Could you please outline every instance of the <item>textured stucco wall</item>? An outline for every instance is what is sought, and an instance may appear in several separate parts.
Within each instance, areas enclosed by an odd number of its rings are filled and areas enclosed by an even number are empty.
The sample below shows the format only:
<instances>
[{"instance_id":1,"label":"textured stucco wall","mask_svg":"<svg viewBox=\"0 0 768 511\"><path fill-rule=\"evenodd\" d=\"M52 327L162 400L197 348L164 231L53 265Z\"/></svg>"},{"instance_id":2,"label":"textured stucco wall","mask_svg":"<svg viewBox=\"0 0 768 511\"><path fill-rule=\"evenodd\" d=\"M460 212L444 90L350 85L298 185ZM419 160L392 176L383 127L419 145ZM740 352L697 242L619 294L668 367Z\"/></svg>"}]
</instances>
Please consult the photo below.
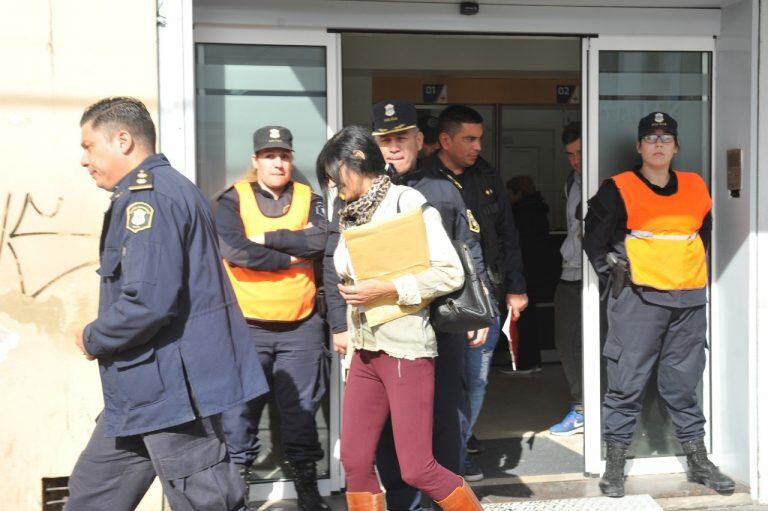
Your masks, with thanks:
<instances>
[{"instance_id":1,"label":"textured stucco wall","mask_svg":"<svg viewBox=\"0 0 768 511\"><path fill-rule=\"evenodd\" d=\"M97 264L98 236L109 193L97 189L80 164L79 117L84 107L103 96L132 95L144 100L153 113L157 110L157 50L154 0L32 0L26 1L0 0L0 140L0 328L0 459L0 493L4 509L41 510L41 477L68 476L80 450L84 447L103 402L96 363L85 361L73 344L73 328L91 320L96 313L98 294ZM160 497L156 488L144 504L143 509L159 509Z\"/></svg>"}]
</instances>

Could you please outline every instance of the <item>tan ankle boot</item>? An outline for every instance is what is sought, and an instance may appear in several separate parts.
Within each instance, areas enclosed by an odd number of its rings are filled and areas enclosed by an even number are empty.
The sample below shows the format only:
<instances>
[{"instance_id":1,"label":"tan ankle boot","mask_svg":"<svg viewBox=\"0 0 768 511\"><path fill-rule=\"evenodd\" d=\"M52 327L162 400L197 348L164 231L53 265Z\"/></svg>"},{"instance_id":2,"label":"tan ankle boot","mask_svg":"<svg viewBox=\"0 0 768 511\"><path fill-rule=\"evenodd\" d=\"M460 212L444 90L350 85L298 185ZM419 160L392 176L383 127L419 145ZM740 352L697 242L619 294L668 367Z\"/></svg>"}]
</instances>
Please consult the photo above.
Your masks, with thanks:
<instances>
[{"instance_id":1,"label":"tan ankle boot","mask_svg":"<svg viewBox=\"0 0 768 511\"><path fill-rule=\"evenodd\" d=\"M384 493L382 492L375 494L368 492L346 492L346 498L348 511L385 511L384 497Z\"/></svg>"},{"instance_id":2,"label":"tan ankle boot","mask_svg":"<svg viewBox=\"0 0 768 511\"><path fill-rule=\"evenodd\" d=\"M446 498L436 503L445 511L482 511L482 506L471 488L466 481L462 480L462 486L457 488Z\"/></svg>"}]
</instances>

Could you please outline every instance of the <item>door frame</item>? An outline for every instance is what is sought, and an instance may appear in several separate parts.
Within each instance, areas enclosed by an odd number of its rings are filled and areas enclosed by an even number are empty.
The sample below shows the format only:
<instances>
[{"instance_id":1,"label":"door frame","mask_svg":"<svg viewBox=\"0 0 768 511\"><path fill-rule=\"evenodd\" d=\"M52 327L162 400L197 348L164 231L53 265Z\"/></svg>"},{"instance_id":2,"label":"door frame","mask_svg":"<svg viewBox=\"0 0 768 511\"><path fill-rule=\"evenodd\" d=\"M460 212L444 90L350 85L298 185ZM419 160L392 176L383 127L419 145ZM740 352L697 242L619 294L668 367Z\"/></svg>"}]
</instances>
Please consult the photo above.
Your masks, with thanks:
<instances>
[{"instance_id":1,"label":"door frame","mask_svg":"<svg viewBox=\"0 0 768 511\"><path fill-rule=\"evenodd\" d=\"M324 47L326 51L327 128L326 139L330 138L341 126L341 70L340 35L317 29L298 29L278 28L201 26L194 29L194 44L201 43L285 46L303 46ZM331 360L331 371L328 391L330 399L330 413L328 454L329 460L329 479L319 479L318 484L321 494L328 495L344 487L344 477L340 459L340 447L341 401L343 390L339 358L334 356ZM250 500L271 501L297 497L291 481L270 481L250 485ZM196 135L196 126L193 115L193 132L192 140Z\"/></svg>"},{"instance_id":2,"label":"door frame","mask_svg":"<svg viewBox=\"0 0 768 511\"><path fill-rule=\"evenodd\" d=\"M711 76L715 77L715 40L711 37L604 36L595 38L584 38L582 52L587 65L582 67L586 101L582 135L586 141L584 186L582 192L583 205L596 193L599 186L599 59L600 51L672 51L711 52ZM599 474L604 471L605 463L602 459L601 414L600 292L598 278L584 253L583 255L584 278L582 310L583 366L583 385L585 416L585 434L584 451L585 473ZM654 458L639 458L628 461L627 475L637 475L680 472L685 471L684 456L667 456ZM711 379L708 375L717 368L710 363L720 348L720 340L710 320L709 325L710 352L705 369L703 399L709 406L702 406L707 422L707 439L712 440L712 417L718 417L718 401L712 398ZM715 83L713 78L711 84L711 108L710 141L711 174L715 176ZM711 307L716 310L718 299L716 275L712 274L710 281L710 295ZM717 251L714 243L711 247L712 268L716 268ZM712 457L717 464L718 452L714 451ZM713 201L718 190L712 186Z\"/></svg>"},{"instance_id":3,"label":"door frame","mask_svg":"<svg viewBox=\"0 0 768 511\"><path fill-rule=\"evenodd\" d=\"M235 25L224 15L210 23L197 23L192 30L193 0L172 0L159 7L158 22L162 29L158 31L160 70L160 121L161 149L175 161L183 161L182 169L191 180L195 180L195 144L194 43L201 42L244 44L298 45L323 46L327 47L328 137L341 127L341 51L340 34L328 32L334 26L344 26L345 21L361 14L339 10L331 21L326 12L315 17L302 28L275 25L268 18L242 19ZM712 51L712 72L714 76L716 63L712 36L602 36L582 38L582 140L584 144L584 168L589 169L597 162L598 52L602 50L643 50ZM595 362L600 360L599 343L589 343L588 339L599 339L599 301L596 276L584 256L583 319L585 412L589 418L596 413L597 420L586 420L584 446L585 473L603 472L604 463L601 459L599 368L595 372ZM338 361L334 356L331 385L331 447L331 480L321 481L321 490L325 493L343 488L343 474L339 459L340 398L342 390ZM630 474L676 472L684 469L678 457L630 461ZM689 33L716 33L719 20L710 13L695 11L673 13L701 15L681 28ZM276 488L262 498L289 497L293 491L292 485L283 483L265 483ZM586 170L583 193L584 202L596 191L599 177ZM421 27L419 31L451 31L454 22L442 18ZM588 27L595 33L605 33L622 29L598 16L600 21ZM705 386L706 397L712 404L704 411L708 419L718 416L717 400L709 399L709 381ZM399 23L387 26L389 30L416 30L408 25L409 16L398 16ZM669 33L680 28L676 22L661 26L649 25L652 30ZM534 24L541 34L526 31L528 36L552 36L538 20L539 25ZM713 310L717 307L717 284L713 274L711 291ZM579 7L579 13L604 12L608 10ZM535 16L542 8L529 8L531 17L540 20L547 17ZM720 338L711 339L713 352L720 348ZM580 35L565 30L557 35L571 37ZM357 10L372 8L372 4L361 2ZM499 14L511 12L513 8L499 7ZM711 135L712 151L716 147L714 130ZM649 10L642 9L637 11L646 17ZM513 23L512 31L504 35L515 36ZM421 10L429 6L408 7ZM598 388L597 392L588 392L588 388ZM713 249L713 264L718 254ZM717 448L712 456L717 463ZM179 99L179 91L183 91L181 105ZM716 125L712 110L712 126ZM302 0L289 0L298 4ZM710 326L710 332L718 332Z\"/></svg>"}]
</instances>

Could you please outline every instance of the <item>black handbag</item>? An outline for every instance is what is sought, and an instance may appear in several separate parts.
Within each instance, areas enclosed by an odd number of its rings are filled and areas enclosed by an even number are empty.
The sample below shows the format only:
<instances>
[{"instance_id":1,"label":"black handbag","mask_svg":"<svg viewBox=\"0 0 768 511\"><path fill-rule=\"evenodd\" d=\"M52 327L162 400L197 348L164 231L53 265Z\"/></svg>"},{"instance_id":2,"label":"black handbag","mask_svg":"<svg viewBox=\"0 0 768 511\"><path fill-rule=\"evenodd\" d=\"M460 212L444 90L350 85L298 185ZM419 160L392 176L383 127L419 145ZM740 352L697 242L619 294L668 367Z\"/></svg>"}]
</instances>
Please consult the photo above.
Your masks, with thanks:
<instances>
[{"instance_id":1,"label":"black handbag","mask_svg":"<svg viewBox=\"0 0 768 511\"><path fill-rule=\"evenodd\" d=\"M466 243L456 240L451 240L464 269L465 279L463 287L447 295L441 296L433 301L430 312L432 324L436 331L451 332L465 332L482 329L490 326L493 321L494 313L489 296L484 287L475 266L470 250Z\"/></svg>"}]
</instances>

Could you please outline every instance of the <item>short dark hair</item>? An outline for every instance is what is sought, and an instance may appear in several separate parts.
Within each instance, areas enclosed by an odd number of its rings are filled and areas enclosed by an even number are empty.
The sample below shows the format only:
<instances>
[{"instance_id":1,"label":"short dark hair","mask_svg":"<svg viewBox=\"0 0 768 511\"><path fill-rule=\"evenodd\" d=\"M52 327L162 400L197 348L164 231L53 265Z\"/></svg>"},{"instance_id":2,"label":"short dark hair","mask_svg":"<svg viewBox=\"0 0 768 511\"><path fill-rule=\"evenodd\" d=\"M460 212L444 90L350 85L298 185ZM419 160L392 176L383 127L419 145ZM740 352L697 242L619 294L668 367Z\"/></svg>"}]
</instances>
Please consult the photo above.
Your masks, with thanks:
<instances>
[{"instance_id":1,"label":"short dark hair","mask_svg":"<svg viewBox=\"0 0 768 511\"><path fill-rule=\"evenodd\" d=\"M100 100L87 108L82 115L80 122L81 127L90 122L94 129L104 126L108 126L115 129L122 129L129 132L136 141L152 152L155 152L156 140L156 131L150 115L145 105L136 98L128 97L112 97Z\"/></svg>"},{"instance_id":2,"label":"short dark hair","mask_svg":"<svg viewBox=\"0 0 768 511\"><path fill-rule=\"evenodd\" d=\"M563 145L569 144L581 138L581 121L572 121L564 127L562 133L561 138Z\"/></svg>"},{"instance_id":3,"label":"short dark hair","mask_svg":"<svg viewBox=\"0 0 768 511\"><path fill-rule=\"evenodd\" d=\"M465 105L453 105L444 109L440 114L438 120L438 134L442 133L446 133L453 137L461 128L461 124L483 124L483 117L475 110Z\"/></svg>"},{"instance_id":4,"label":"short dark hair","mask_svg":"<svg viewBox=\"0 0 768 511\"><path fill-rule=\"evenodd\" d=\"M326 143L318 156L316 164L316 173L319 184L326 188L329 179L336 183L340 182L340 168L342 164L348 169L359 174L376 176L385 174L385 162L381 150L367 128L360 126L352 125L344 128L338 132L330 139ZM362 152L365 158L360 158L353 153L358 151Z\"/></svg>"}]
</instances>

